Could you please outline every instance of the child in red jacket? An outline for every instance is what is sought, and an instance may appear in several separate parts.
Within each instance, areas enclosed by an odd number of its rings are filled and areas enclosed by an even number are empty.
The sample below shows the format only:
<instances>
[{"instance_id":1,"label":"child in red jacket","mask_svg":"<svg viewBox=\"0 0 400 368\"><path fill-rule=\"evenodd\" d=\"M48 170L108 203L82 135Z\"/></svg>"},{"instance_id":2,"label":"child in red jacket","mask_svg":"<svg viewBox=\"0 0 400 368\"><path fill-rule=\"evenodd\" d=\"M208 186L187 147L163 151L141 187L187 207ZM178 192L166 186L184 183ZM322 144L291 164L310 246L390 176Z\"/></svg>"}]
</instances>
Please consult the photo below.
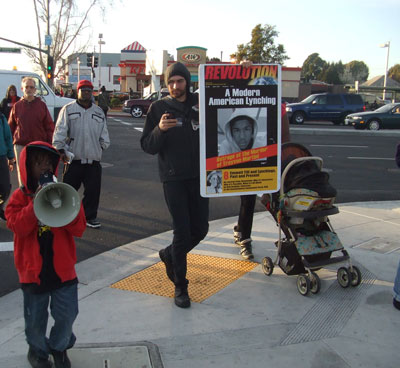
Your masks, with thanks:
<instances>
[{"instance_id":1,"label":"child in red jacket","mask_svg":"<svg viewBox=\"0 0 400 368\"><path fill-rule=\"evenodd\" d=\"M47 172L56 174L59 161L59 154L50 144L40 141L36 141L27 145L21 153L19 165L23 185L13 192L6 209L7 226L14 232L14 251L15 263L23 293L25 326L26 339L29 346L28 359L33 368L42 368L53 367L48 358L52 354L56 368L72 366L65 351L74 345L76 338L72 331L72 325L78 313L77 276L75 271L76 251L74 236L81 237L87 225L82 205L78 215L72 222L62 227L50 227L39 222L34 212L34 199L36 194L41 188L39 182L40 176ZM55 322L50 332L50 336L46 337L49 302L51 314Z\"/></svg>"}]
</instances>

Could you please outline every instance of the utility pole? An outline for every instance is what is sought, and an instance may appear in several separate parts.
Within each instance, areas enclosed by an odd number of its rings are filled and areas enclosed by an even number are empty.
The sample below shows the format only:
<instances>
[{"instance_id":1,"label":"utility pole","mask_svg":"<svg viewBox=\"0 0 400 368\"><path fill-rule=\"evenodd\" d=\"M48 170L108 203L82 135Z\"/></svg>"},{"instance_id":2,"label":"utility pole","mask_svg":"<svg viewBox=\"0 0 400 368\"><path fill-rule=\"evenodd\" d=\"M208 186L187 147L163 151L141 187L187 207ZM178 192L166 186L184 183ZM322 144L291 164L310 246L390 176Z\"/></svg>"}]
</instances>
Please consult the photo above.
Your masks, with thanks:
<instances>
[{"instance_id":1,"label":"utility pole","mask_svg":"<svg viewBox=\"0 0 400 368\"><path fill-rule=\"evenodd\" d=\"M105 41L102 41L103 35L104 34L99 34L99 42L98 40L99 46L99 58L98 62L99 74L99 91L101 87L101 45L104 45L105 43Z\"/></svg>"},{"instance_id":2,"label":"utility pole","mask_svg":"<svg viewBox=\"0 0 400 368\"><path fill-rule=\"evenodd\" d=\"M54 75L54 65L50 65L50 60L51 60L53 64L54 62L53 58L50 57L50 49L51 43L50 32L50 8L49 10L50 4L50 0L47 0L47 15L46 13L47 21L47 35L48 39L50 39L48 42L46 39L47 49L47 64L48 72L50 67L53 73L51 73L52 77L50 78L48 77L50 73L47 73L47 82L50 88L54 89L53 81Z\"/></svg>"}]
</instances>

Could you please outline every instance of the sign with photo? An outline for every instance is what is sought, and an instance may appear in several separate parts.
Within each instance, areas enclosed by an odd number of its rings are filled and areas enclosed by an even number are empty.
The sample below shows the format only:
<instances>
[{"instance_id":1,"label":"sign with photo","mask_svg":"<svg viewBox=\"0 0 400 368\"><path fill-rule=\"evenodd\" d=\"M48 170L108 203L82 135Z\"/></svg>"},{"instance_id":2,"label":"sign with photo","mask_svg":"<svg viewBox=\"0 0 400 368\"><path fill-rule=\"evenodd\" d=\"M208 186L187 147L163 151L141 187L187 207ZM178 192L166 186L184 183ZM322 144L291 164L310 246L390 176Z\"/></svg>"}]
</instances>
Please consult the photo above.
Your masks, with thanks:
<instances>
[{"instance_id":1,"label":"sign with photo","mask_svg":"<svg viewBox=\"0 0 400 368\"><path fill-rule=\"evenodd\" d=\"M247 194L258 194L278 191L280 184L281 110L281 66L277 64L254 64L249 66L226 64L202 64L199 71L200 101L200 143L201 195L205 197L228 196Z\"/></svg>"}]
</instances>

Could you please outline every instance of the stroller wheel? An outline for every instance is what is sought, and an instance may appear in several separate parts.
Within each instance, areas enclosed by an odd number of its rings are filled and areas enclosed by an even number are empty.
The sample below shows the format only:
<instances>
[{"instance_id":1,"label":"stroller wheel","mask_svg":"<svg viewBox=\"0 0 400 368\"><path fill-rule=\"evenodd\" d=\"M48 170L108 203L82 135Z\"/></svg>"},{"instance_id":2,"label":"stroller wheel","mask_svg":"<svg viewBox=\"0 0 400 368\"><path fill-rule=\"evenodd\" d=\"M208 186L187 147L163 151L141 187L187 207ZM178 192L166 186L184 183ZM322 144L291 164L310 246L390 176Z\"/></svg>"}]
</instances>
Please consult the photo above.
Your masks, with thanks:
<instances>
[{"instance_id":1,"label":"stroller wheel","mask_svg":"<svg viewBox=\"0 0 400 368\"><path fill-rule=\"evenodd\" d=\"M337 272L337 280L341 287L346 288L350 285L351 281L351 274L349 270L348 269L344 267L340 267Z\"/></svg>"},{"instance_id":2,"label":"stroller wheel","mask_svg":"<svg viewBox=\"0 0 400 368\"><path fill-rule=\"evenodd\" d=\"M262 269L265 275L270 276L273 272L274 265L272 259L269 257L264 257L262 260Z\"/></svg>"},{"instance_id":3,"label":"stroller wheel","mask_svg":"<svg viewBox=\"0 0 400 368\"><path fill-rule=\"evenodd\" d=\"M310 289L311 293L316 294L320 291L321 287L321 282L319 277L315 272L311 272L312 278L311 276L310 285L311 283Z\"/></svg>"},{"instance_id":4,"label":"stroller wheel","mask_svg":"<svg viewBox=\"0 0 400 368\"><path fill-rule=\"evenodd\" d=\"M307 275L301 274L299 274L297 278L297 286L298 290L301 295L305 296L309 293L310 289L310 281Z\"/></svg>"},{"instance_id":5,"label":"stroller wheel","mask_svg":"<svg viewBox=\"0 0 400 368\"><path fill-rule=\"evenodd\" d=\"M354 287L358 286L361 282L362 278L361 272L357 266L352 266L352 272L350 268L349 267L349 271L351 275L351 286Z\"/></svg>"}]
</instances>

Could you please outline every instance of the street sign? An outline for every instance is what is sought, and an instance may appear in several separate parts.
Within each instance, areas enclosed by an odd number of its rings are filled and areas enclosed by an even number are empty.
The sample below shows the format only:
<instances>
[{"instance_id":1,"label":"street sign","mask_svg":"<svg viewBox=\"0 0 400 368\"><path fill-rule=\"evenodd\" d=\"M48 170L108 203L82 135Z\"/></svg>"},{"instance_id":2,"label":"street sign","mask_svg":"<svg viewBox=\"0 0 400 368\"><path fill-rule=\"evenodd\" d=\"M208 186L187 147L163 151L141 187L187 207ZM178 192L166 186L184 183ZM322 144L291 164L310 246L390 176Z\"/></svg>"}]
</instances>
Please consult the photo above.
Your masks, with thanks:
<instances>
[{"instance_id":1,"label":"street sign","mask_svg":"<svg viewBox=\"0 0 400 368\"><path fill-rule=\"evenodd\" d=\"M4 47L0 47L0 52L11 53L21 53L21 48L12 48Z\"/></svg>"},{"instance_id":2,"label":"street sign","mask_svg":"<svg viewBox=\"0 0 400 368\"><path fill-rule=\"evenodd\" d=\"M51 35L45 35L45 45L47 46L51 46L52 42L52 38Z\"/></svg>"}]
</instances>

